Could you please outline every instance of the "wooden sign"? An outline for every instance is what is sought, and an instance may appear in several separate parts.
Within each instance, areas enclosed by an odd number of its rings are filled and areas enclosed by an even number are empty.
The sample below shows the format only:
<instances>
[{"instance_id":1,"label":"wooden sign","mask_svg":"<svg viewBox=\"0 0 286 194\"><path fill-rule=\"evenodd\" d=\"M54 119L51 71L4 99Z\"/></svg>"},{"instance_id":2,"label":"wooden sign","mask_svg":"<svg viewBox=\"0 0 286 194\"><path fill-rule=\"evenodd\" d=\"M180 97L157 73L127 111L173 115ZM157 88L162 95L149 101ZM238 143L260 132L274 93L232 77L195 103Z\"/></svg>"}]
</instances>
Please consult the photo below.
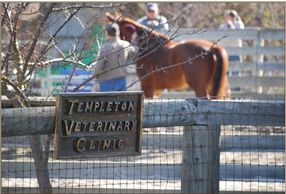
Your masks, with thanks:
<instances>
[{"instance_id":1,"label":"wooden sign","mask_svg":"<svg viewBox=\"0 0 286 194\"><path fill-rule=\"evenodd\" d=\"M61 94L57 96L56 103L56 120L55 143L55 159L83 158L90 157L94 158L100 156L118 156L137 155L141 153L141 139L143 108L143 92L108 92L104 93L83 93Z\"/></svg>"}]
</instances>

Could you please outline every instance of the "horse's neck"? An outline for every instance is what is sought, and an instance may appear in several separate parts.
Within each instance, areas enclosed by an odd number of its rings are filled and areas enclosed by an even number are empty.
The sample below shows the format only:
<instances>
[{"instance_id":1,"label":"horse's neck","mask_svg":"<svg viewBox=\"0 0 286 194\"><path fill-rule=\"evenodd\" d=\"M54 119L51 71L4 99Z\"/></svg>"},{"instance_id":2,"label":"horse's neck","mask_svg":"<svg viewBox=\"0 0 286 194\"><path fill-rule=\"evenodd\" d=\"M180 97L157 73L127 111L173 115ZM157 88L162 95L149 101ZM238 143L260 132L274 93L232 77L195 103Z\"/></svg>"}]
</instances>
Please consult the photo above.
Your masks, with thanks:
<instances>
[{"instance_id":1,"label":"horse's neck","mask_svg":"<svg viewBox=\"0 0 286 194\"><path fill-rule=\"evenodd\" d=\"M141 40L139 43L139 51L141 56L146 54L149 55L153 53L155 53L165 44L169 41L171 41L166 37L162 36L159 34L148 32L145 31L145 33L141 34Z\"/></svg>"},{"instance_id":2,"label":"horse's neck","mask_svg":"<svg viewBox=\"0 0 286 194\"><path fill-rule=\"evenodd\" d=\"M165 43L170 40L170 38L164 35L154 31L150 31L152 32L147 32L148 36L149 38L150 36L151 41L155 41L155 42L160 44Z\"/></svg>"}]
</instances>

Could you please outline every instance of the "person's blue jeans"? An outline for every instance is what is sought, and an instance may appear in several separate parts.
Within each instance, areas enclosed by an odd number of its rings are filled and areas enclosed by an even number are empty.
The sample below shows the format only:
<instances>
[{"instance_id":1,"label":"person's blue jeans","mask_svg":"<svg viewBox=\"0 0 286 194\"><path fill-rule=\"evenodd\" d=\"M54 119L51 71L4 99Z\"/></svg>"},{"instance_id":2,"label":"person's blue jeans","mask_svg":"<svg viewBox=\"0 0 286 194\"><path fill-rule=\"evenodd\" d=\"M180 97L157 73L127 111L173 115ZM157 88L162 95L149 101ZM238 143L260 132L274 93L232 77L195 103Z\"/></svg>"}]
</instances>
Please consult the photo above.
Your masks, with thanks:
<instances>
[{"instance_id":1,"label":"person's blue jeans","mask_svg":"<svg viewBox=\"0 0 286 194\"><path fill-rule=\"evenodd\" d=\"M242 62L242 59L240 55L230 55L229 57L229 61L238 61Z\"/></svg>"},{"instance_id":2,"label":"person's blue jeans","mask_svg":"<svg viewBox=\"0 0 286 194\"><path fill-rule=\"evenodd\" d=\"M125 77L119 77L121 78L117 78L109 80L103 80L99 81L100 88L100 92L115 91L122 91L126 90L126 81Z\"/></svg>"}]
</instances>

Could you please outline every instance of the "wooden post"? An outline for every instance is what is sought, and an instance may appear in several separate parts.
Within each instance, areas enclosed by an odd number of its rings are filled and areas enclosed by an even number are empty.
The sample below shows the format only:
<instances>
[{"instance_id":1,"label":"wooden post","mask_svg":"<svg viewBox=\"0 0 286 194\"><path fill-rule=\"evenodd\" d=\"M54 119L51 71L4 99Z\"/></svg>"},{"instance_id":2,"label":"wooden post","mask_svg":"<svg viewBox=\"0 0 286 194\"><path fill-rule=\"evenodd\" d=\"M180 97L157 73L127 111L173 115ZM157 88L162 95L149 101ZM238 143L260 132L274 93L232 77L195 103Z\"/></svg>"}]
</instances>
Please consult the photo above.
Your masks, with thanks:
<instances>
[{"instance_id":1,"label":"wooden post","mask_svg":"<svg viewBox=\"0 0 286 194\"><path fill-rule=\"evenodd\" d=\"M257 51L255 59L257 64L259 63L263 63L264 61L264 55L262 54L260 54L260 48L264 47L264 43L265 43L261 36L261 32L259 30L258 33L258 39L256 45L256 53ZM257 67L257 75L255 76L262 77L263 77L264 71L260 69L258 69L258 64ZM257 84L257 93L259 93L259 94L263 92L263 87Z\"/></svg>"},{"instance_id":2,"label":"wooden post","mask_svg":"<svg viewBox=\"0 0 286 194\"><path fill-rule=\"evenodd\" d=\"M219 147L220 125L213 125L209 126L205 125L194 125L192 126L185 126L184 130L183 139L183 148L182 171L182 177L181 186L182 194L214 193L215 194L219 193Z\"/></svg>"}]
</instances>

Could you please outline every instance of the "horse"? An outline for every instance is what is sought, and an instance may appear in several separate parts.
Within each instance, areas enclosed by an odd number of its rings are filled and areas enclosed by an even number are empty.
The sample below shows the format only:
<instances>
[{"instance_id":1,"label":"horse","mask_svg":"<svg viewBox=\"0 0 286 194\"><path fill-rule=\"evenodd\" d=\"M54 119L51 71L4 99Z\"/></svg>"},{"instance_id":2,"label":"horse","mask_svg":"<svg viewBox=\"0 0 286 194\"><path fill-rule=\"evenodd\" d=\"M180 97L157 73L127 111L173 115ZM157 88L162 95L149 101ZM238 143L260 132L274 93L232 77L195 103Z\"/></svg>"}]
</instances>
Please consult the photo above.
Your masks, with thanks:
<instances>
[{"instance_id":1,"label":"horse","mask_svg":"<svg viewBox=\"0 0 286 194\"><path fill-rule=\"evenodd\" d=\"M138 49L138 54L136 58L136 71L145 97L150 98L159 97L164 89L173 90L181 90L189 88L192 89L197 97L202 97L210 99L219 99L227 96L228 84L227 76L228 62L228 55L225 49L221 46L207 40L193 39L178 41L173 40L172 38L162 33L158 32L131 19L126 17L117 17L108 12L107 11L106 16L109 21L117 23L119 25L120 33L120 38L132 43L136 42Z\"/></svg>"}]
</instances>

